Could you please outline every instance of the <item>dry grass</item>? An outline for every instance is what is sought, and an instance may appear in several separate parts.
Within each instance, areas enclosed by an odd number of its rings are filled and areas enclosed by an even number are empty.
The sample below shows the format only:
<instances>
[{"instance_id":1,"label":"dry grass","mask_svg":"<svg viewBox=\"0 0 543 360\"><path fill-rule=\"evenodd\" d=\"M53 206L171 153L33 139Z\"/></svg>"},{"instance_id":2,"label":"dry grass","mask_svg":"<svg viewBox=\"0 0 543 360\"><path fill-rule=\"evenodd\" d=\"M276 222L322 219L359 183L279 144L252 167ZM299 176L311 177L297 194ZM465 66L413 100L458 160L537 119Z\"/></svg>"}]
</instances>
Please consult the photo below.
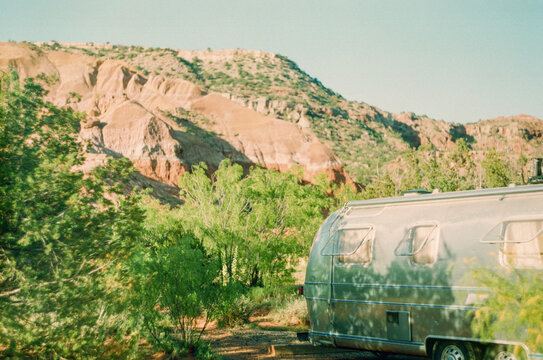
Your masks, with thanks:
<instances>
[{"instance_id":1,"label":"dry grass","mask_svg":"<svg viewBox=\"0 0 543 360\"><path fill-rule=\"evenodd\" d=\"M300 296L301 297L293 297L285 302L281 306L273 308L267 316L268 320L282 324L286 326L309 326L309 317L308 315L306 301L304 297Z\"/></svg>"}]
</instances>

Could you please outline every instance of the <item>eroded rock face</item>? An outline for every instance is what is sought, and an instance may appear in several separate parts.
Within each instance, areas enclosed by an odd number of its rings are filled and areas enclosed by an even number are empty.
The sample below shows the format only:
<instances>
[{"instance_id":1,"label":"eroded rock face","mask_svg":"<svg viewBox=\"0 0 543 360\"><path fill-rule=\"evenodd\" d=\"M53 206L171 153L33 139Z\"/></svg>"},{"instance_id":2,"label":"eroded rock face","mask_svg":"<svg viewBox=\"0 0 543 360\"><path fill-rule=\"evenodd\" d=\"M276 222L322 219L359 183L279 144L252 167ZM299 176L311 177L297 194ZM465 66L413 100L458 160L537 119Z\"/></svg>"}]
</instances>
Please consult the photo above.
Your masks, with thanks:
<instances>
[{"instance_id":1,"label":"eroded rock face","mask_svg":"<svg viewBox=\"0 0 543 360\"><path fill-rule=\"evenodd\" d=\"M55 67L40 49L33 50L34 46L9 43L0 43L0 69L7 69L12 68L16 70L22 78L29 77L35 77L41 73L48 74L54 74L56 71Z\"/></svg>"},{"instance_id":2,"label":"eroded rock face","mask_svg":"<svg viewBox=\"0 0 543 360\"><path fill-rule=\"evenodd\" d=\"M500 117L471 124L465 124L466 133L482 148L493 148L501 152L507 153L524 154L527 156L542 156L539 152L543 143L543 120L529 115L515 115L517 116Z\"/></svg>"},{"instance_id":3,"label":"eroded rock face","mask_svg":"<svg viewBox=\"0 0 543 360\"><path fill-rule=\"evenodd\" d=\"M178 177L189 169L182 155L183 145L175 135L175 131L182 131L173 123L168 123L161 112L189 106L193 99L202 96L198 86L183 80L170 80L160 76L147 78L132 69L121 61L97 61L90 57L51 51L48 55L60 78L59 83L51 89L47 99L60 106L69 104L78 110L88 113L88 120L81 126L80 137L90 142L93 152L127 157L144 176L173 185L177 185ZM73 96L80 97L74 102Z\"/></svg>"},{"instance_id":4,"label":"eroded rock face","mask_svg":"<svg viewBox=\"0 0 543 360\"><path fill-rule=\"evenodd\" d=\"M144 170L145 175L155 179L159 179L167 183L175 184L179 176L184 174L185 170L183 161L178 155L180 151L180 144L171 136L172 129L163 121L150 112L140 104L134 101L125 101L108 111L102 119L105 124L102 130L102 143L105 149L128 158L132 160L136 168Z\"/></svg>"},{"instance_id":5,"label":"eroded rock face","mask_svg":"<svg viewBox=\"0 0 543 360\"><path fill-rule=\"evenodd\" d=\"M402 130L407 133L411 138L409 142L411 145L416 147L425 144L431 144L440 149L446 149L454 144L451 134L451 127L453 124L443 121L439 121L423 116L417 116L411 113L402 113L398 114L391 114L391 119L399 124L404 124L404 128L398 127L399 132L402 133Z\"/></svg>"},{"instance_id":6,"label":"eroded rock face","mask_svg":"<svg viewBox=\"0 0 543 360\"><path fill-rule=\"evenodd\" d=\"M333 152L317 140L310 130L291 123L263 115L216 94L205 94L196 84L180 79L172 79L161 76L144 76L124 62L115 60L100 61L88 56L55 51L44 51L31 44L0 43L0 69L16 68L22 78L42 74L53 75L47 99L60 107L66 105L87 113L87 120L81 124L80 138L88 143L88 162L94 166L105 160L103 154L128 157L143 176L176 186L178 177L184 174L193 165L205 161L212 170L226 157L245 165L259 164L265 167L284 171L297 163L305 169L304 179L311 182L316 174L323 172L334 182L350 182L350 178ZM171 118L167 113L178 113L179 109L195 111L213 120L205 128L207 135L217 137L204 142L198 135L187 131L186 127ZM261 56L272 56L266 52Z\"/></svg>"},{"instance_id":7,"label":"eroded rock face","mask_svg":"<svg viewBox=\"0 0 543 360\"><path fill-rule=\"evenodd\" d=\"M326 173L330 180L340 182L349 182L350 178L343 168L338 158L312 134L294 124L263 115L233 102L217 94L210 94L196 101L191 105L193 109L213 119L215 123L209 128L216 132L251 162L261 164L268 168L285 171L294 164L300 164L305 170L304 179L310 182L317 173Z\"/></svg>"},{"instance_id":8,"label":"eroded rock face","mask_svg":"<svg viewBox=\"0 0 543 360\"><path fill-rule=\"evenodd\" d=\"M285 95L279 98L254 94L254 98L230 93L208 94L197 85L188 81L161 76L146 76L121 60L99 60L90 56L59 51L45 51L32 44L0 43L0 70L15 69L22 78L46 74L49 93L47 99L59 106L68 106L87 113L87 118L81 125L80 138L88 143L88 169L104 161L109 156L124 156L130 159L149 183L155 185L158 180L168 189L177 184L177 178L203 160L212 172L224 158L228 158L247 167L256 164L283 171L297 164L303 166L305 181L313 181L316 174L324 172L331 181L349 183L350 179L336 155L313 135L314 120L333 116L338 125L337 130L347 124L359 131L349 131L334 141L324 132L318 135L332 147L342 142L337 151L357 145L362 148L376 144L368 129L384 136L384 150L397 153L426 144L431 144L441 151L448 151L460 137L469 142L474 158L482 158L491 147L513 158L521 153L527 157L540 156L543 145L543 120L526 115L498 118L465 125L444 122L410 113L393 114L366 104L358 104L356 109L348 107L346 100L342 107L333 108L316 102L309 104L289 101L288 96L298 96L292 88L272 86L268 89L275 95ZM182 51L177 52L183 59L223 62L245 59L247 66L262 64L282 67L280 58L274 54L260 51L224 50L216 51ZM349 158L348 154L357 152L343 151L344 158L352 166L368 167L367 158Z\"/></svg>"},{"instance_id":9,"label":"eroded rock face","mask_svg":"<svg viewBox=\"0 0 543 360\"><path fill-rule=\"evenodd\" d=\"M446 150L452 147L457 139L464 138L472 147L477 157L482 157L489 149L493 149L508 156L516 156L523 154L528 157L539 156L543 142L543 120L529 115L518 115L491 119L468 124L449 123L442 121L438 121L422 116L417 116L413 114L401 113L403 114L392 114L391 119L401 125L395 128L415 147L427 143L433 144L437 149Z\"/></svg>"}]
</instances>

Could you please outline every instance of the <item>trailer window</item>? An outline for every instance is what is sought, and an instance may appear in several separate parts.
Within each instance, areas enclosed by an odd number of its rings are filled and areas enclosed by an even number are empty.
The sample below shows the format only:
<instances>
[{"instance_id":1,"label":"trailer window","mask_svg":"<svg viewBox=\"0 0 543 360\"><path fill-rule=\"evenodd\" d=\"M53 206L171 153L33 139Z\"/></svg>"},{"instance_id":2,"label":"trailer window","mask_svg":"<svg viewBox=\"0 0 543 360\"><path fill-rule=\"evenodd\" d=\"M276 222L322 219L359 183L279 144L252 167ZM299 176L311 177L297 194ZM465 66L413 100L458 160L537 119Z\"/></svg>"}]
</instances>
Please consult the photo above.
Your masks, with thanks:
<instances>
[{"instance_id":1,"label":"trailer window","mask_svg":"<svg viewBox=\"0 0 543 360\"><path fill-rule=\"evenodd\" d=\"M416 225L410 228L400 243L395 250L395 254L398 256L407 256L411 257L411 261L416 264L427 265L433 264L437 261L439 242L439 235L440 233L438 225L434 224L426 224L424 225Z\"/></svg>"},{"instance_id":2,"label":"trailer window","mask_svg":"<svg viewBox=\"0 0 543 360\"><path fill-rule=\"evenodd\" d=\"M373 240L375 232L373 225L361 225L360 227L354 228L341 228L334 233L330 234L330 238L328 242L322 250L321 255L326 256L340 256L339 261L343 263L360 263L367 264L371 261L373 244Z\"/></svg>"},{"instance_id":3,"label":"trailer window","mask_svg":"<svg viewBox=\"0 0 543 360\"><path fill-rule=\"evenodd\" d=\"M372 229L368 232L364 229L346 229L340 231L339 240L340 251L342 250L347 255L340 255L337 260L341 263L353 264L352 263L368 265L372 260L372 256L374 233L374 229ZM354 251L351 249L356 248Z\"/></svg>"},{"instance_id":4,"label":"trailer window","mask_svg":"<svg viewBox=\"0 0 543 360\"><path fill-rule=\"evenodd\" d=\"M500 256L500 264L521 268L539 268L543 267L543 219L536 219L534 220L518 220L504 221L493 228L481 241L485 243L495 243L499 244Z\"/></svg>"},{"instance_id":5,"label":"trailer window","mask_svg":"<svg viewBox=\"0 0 543 360\"><path fill-rule=\"evenodd\" d=\"M435 263L437 259L439 230L437 226L421 226L415 228L412 243L412 248L415 252L412 256L412 260L414 263L427 265Z\"/></svg>"}]
</instances>

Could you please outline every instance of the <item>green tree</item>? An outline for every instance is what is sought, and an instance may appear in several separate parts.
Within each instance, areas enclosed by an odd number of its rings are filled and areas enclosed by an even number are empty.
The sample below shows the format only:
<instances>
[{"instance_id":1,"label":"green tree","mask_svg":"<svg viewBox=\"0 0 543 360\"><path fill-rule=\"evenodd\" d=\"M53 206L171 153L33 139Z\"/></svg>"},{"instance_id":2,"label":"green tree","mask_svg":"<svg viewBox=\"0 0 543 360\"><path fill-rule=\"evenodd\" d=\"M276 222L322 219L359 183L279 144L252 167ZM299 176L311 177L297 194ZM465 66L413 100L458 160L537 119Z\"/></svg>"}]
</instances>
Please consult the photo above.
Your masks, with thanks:
<instances>
[{"instance_id":1,"label":"green tree","mask_svg":"<svg viewBox=\"0 0 543 360\"><path fill-rule=\"evenodd\" d=\"M504 187L510 184L513 177L510 168L506 162L495 150L496 149L491 149L485 156L482 162L482 166L485 172L485 180L486 187L492 188L497 187Z\"/></svg>"},{"instance_id":2,"label":"green tree","mask_svg":"<svg viewBox=\"0 0 543 360\"><path fill-rule=\"evenodd\" d=\"M245 245L238 235L245 227L249 226L245 215L248 211L249 205L246 198L242 195L244 191L241 181L243 174L243 169L238 165L230 166L223 162L213 177L209 178L206 173L207 168L204 164L194 167L192 173L180 178L179 183L181 190L181 195L187 202L180 210L185 222L191 222L194 227L196 236L200 238L211 252L217 256L222 270L221 276L225 282L239 278L238 270L236 266L239 250Z\"/></svg>"},{"instance_id":3,"label":"green tree","mask_svg":"<svg viewBox=\"0 0 543 360\"><path fill-rule=\"evenodd\" d=\"M362 199L371 199L376 198L391 197L396 195L396 186L393 181L389 174L385 174L375 180L365 188L362 194Z\"/></svg>"},{"instance_id":4,"label":"green tree","mask_svg":"<svg viewBox=\"0 0 543 360\"><path fill-rule=\"evenodd\" d=\"M529 159L522 153L518 155L517 164L517 169L518 167L517 174L518 172L517 177L519 180L521 184L527 184L529 177L525 172L525 169L528 163Z\"/></svg>"},{"instance_id":5,"label":"green tree","mask_svg":"<svg viewBox=\"0 0 543 360\"><path fill-rule=\"evenodd\" d=\"M301 179L293 172L282 174L276 171L255 168L244 178L242 166L223 161L210 179L206 174L206 168L203 164L194 168L192 173L180 179L181 196L186 200L186 204L180 208L181 218L191 226L209 251L217 256L222 270L223 281L228 282L238 281L250 285L263 285L285 280L289 278L293 265L309 246L311 239L323 218L323 210L328 204L326 192L322 187L300 185Z\"/></svg>"},{"instance_id":6,"label":"green tree","mask_svg":"<svg viewBox=\"0 0 543 360\"><path fill-rule=\"evenodd\" d=\"M523 342L534 352L543 353L543 309L543 283L541 279L540 270L528 271L511 270L507 273L500 273L483 269L475 269L474 273L475 277L484 286L490 289L490 296L480 308L475 311L472 326L474 333L484 339L506 338L517 339ZM514 350L518 353L522 349L518 348Z\"/></svg>"},{"instance_id":7,"label":"green tree","mask_svg":"<svg viewBox=\"0 0 543 360\"><path fill-rule=\"evenodd\" d=\"M169 225L148 228L144 241L129 263L129 269L132 280L132 305L134 309L133 316L141 324L145 337L157 350L165 352L174 357L193 349L201 348L200 338L208 322L219 314L220 305L231 297L227 288L218 281L220 269L217 260L207 254L201 242L181 228L177 222ZM204 326L198 331L196 322L200 317L204 319Z\"/></svg>"},{"instance_id":8,"label":"green tree","mask_svg":"<svg viewBox=\"0 0 543 360\"><path fill-rule=\"evenodd\" d=\"M21 89L16 73L0 74L0 345L7 348L4 354L38 357L68 357L83 353L85 357L114 357L106 343L112 344L123 336L122 322L117 323L119 296L123 291L117 264L128 255L132 243L140 234L141 211L136 205L137 198L122 196L119 186L107 186L107 183L120 183L130 170L125 162L115 161L87 176L72 169L83 161L81 148L77 140L78 126L83 116L69 109L56 107L43 101L44 90L29 78Z\"/></svg>"},{"instance_id":9,"label":"green tree","mask_svg":"<svg viewBox=\"0 0 543 360\"><path fill-rule=\"evenodd\" d=\"M275 171L255 167L244 181L246 196L250 205L250 211L247 215L248 221L251 225L247 240L250 245L246 257L249 262L250 286L282 283L290 280L290 275L299 258L309 249L314 236L323 219L323 211L329 207L329 199L326 193L327 183L321 182L321 186L307 185L300 185L303 169L295 168L285 174Z\"/></svg>"}]
</instances>

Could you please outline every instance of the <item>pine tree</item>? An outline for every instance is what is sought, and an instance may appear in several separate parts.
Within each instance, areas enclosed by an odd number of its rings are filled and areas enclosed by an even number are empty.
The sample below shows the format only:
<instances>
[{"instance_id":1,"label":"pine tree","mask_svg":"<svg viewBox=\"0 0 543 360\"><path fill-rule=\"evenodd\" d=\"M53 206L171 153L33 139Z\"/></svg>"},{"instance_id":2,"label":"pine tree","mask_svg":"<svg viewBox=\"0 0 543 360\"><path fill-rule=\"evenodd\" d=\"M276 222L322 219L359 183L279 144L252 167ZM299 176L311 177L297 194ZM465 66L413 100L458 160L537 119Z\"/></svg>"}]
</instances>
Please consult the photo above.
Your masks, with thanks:
<instances>
[{"instance_id":1,"label":"pine tree","mask_svg":"<svg viewBox=\"0 0 543 360\"><path fill-rule=\"evenodd\" d=\"M0 348L7 346L6 355L41 357L67 357L82 353L86 357L104 357L108 350L104 343L121 335L118 324L114 326L111 320L116 313L116 305L121 287L116 264L128 254L132 242L139 236L143 212L135 205L137 198L121 196L119 186L106 186L122 180L130 170L126 161L111 162L107 167L98 169L87 177L73 168L83 162L80 144L77 140L78 127L83 115L67 108L59 108L43 100L46 91L30 78L21 87L15 73L0 74Z\"/></svg>"}]
</instances>

